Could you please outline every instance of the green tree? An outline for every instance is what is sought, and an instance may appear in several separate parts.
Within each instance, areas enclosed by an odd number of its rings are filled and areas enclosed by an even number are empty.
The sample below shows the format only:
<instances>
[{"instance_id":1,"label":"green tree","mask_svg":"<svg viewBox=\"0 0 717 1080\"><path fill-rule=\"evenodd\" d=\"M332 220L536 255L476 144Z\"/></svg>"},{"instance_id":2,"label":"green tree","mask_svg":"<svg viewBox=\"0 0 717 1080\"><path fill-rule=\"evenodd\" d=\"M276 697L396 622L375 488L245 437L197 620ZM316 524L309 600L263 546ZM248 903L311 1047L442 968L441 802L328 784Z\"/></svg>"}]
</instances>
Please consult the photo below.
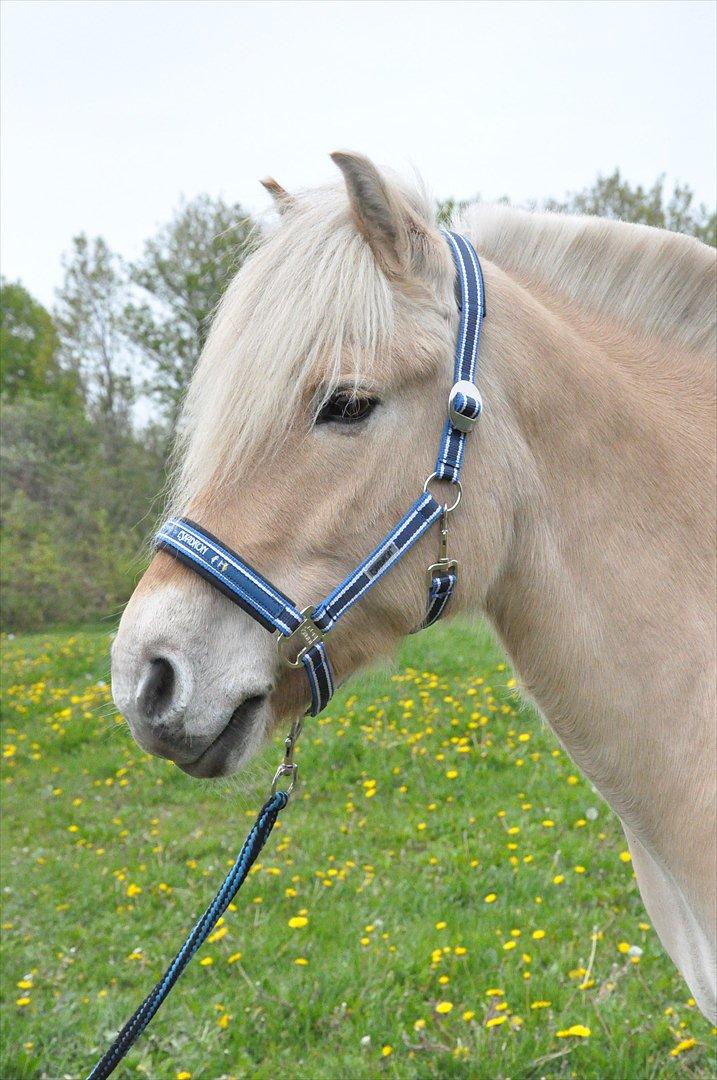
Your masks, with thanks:
<instances>
[{"instance_id":1,"label":"green tree","mask_svg":"<svg viewBox=\"0 0 717 1080\"><path fill-rule=\"evenodd\" d=\"M158 403L164 416L173 424L199 355L205 342L211 317L230 279L241 265L254 244L255 225L241 206L203 195L181 205L172 218L145 246L142 257L130 268L131 280L140 290L140 300L130 304L126 310L128 336L152 369L144 387Z\"/></svg>"},{"instance_id":2,"label":"green tree","mask_svg":"<svg viewBox=\"0 0 717 1080\"><path fill-rule=\"evenodd\" d=\"M132 427L132 407L137 397L132 372L131 354L125 332L125 309L127 302L127 278L122 262L109 248L102 238L91 240L83 233L74 238L71 253L64 261L65 279L58 293L57 322L63 360L77 375L84 389L88 415L96 423L106 450L116 454L121 447L126 434Z\"/></svg>"},{"instance_id":3,"label":"green tree","mask_svg":"<svg viewBox=\"0 0 717 1080\"><path fill-rule=\"evenodd\" d=\"M661 176L649 187L633 186L622 177L619 168L608 176L599 176L592 186L579 192L569 193L564 200L549 199L542 204L544 209L570 213L596 215L685 233L717 247L717 212L711 211L703 204L696 205L693 192L688 185L677 183L670 194L665 193L665 177Z\"/></svg>"},{"instance_id":4,"label":"green tree","mask_svg":"<svg viewBox=\"0 0 717 1080\"><path fill-rule=\"evenodd\" d=\"M18 282L11 283L0 278L0 389L6 402L22 396L38 397L51 396L55 401L67 404L79 402L79 385L73 373L63 369L59 362L59 339L51 314Z\"/></svg>"}]
</instances>

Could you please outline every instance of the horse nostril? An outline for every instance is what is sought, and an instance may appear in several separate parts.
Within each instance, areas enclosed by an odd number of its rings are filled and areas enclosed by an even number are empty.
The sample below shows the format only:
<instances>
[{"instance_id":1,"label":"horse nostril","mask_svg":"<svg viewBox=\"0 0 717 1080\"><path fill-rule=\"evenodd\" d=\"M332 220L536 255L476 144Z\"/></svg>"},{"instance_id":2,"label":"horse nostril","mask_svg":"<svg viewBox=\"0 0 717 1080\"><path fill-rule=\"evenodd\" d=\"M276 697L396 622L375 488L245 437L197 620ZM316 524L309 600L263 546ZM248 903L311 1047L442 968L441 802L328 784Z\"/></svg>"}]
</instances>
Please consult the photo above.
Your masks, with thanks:
<instances>
[{"instance_id":1,"label":"horse nostril","mask_svg":"<svg viewBox=\"0 0 717 1080\"><path fill-rule=\"evenodd\" d=\"M150 661L149 670L141 684L137 694L137 702L140 712L149 719L160 719L171 706L176 684L176 675L174 667L170 661L165 658L159 657Z\"/></svg>"}]
</instances>

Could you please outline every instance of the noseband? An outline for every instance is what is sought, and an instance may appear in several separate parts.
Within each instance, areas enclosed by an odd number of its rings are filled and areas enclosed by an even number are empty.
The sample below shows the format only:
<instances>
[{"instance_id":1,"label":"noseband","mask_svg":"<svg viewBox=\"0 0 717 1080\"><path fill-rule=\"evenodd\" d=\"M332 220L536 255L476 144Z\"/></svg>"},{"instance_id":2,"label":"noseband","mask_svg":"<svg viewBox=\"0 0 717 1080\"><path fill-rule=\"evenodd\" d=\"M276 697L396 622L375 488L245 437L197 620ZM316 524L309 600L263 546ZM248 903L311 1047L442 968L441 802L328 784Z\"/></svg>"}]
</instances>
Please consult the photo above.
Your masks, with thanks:
<instances>
[{"instance_id":1,"label":"noseband","mask_svg":"<svg viewBox=\"0 0 717 1080\"><path fill-rule=\"evenodd\" d=\"M423 492L393 529L380 542L369 556L318 604L301 610L282 592L220 540L188 518L167 519L155 537L155 545L201 576L276 636L280 659L291 668L305 668L311 693L311 716L324 710L334 692L334 679L325 639L341 617L376 584L435 523L440 521L441 537L439 560L427 569L428 596L427 613L418 630L431 625L443 614L457 583L457 564L447 555L447 530L449 517L461 499L460 477L466 438L482 411L482 399L474 382L482 321L485 315L484 286L479 259L471 243L459 234L444 231L456 268L456 293L459 297L460 323L455 353L454 384L449 395L448 416L441 438L435 470L426 480ZM444 480L456 486L456 497L452 505L438 503L429 489L433 480Z\"/></svg>"}]
</instances>

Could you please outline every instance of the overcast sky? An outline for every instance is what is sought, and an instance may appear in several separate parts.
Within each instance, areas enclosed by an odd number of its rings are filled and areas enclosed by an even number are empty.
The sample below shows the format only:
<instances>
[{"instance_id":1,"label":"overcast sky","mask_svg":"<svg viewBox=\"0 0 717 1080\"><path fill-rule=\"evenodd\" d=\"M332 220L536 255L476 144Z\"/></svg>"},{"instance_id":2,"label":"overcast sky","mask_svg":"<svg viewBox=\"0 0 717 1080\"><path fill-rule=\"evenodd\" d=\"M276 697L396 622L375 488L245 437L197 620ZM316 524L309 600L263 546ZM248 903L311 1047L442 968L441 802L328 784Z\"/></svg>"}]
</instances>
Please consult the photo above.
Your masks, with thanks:
<instances>
[{"instance_id":1,"label":"overcast sky","mask_svg":"<svg viewBox=\"0 0 717 1080\"><path fill-rule=\"evenodd\" d=\"M271 172L287 188L311 186L335 176L328 152L339 147L359 150L402 171L419 170L436 196L509 195L516 201L553 195L584 186L616 165L634 182L651 183L660 173L689 183L703 201L715 202L715 4L710 0L588 2L401 0L250 2L246 0L5 0L2 6L2 270L49 305L61 277L60 258L75 233L101 234L126 257L138 255L143 240L169 215L182 195L221 194L258 212L268 205L257 179Z\"/></svg>"}]
</instances>

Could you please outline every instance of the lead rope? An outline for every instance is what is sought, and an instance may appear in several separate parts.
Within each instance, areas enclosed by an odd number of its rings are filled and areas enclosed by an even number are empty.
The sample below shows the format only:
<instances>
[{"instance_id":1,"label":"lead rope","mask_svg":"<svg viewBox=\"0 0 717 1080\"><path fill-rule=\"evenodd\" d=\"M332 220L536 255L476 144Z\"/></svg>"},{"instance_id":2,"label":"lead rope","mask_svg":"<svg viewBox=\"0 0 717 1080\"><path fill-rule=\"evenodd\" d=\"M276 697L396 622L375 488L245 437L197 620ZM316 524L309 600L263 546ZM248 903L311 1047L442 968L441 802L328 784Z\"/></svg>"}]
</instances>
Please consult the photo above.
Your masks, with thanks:
<instances>
[{"instance_id":1,"label":"lead rope","mask_svg":"<svg viewBox=\"0 0 717 1080\"><path fill-rule=\"evenodd\" d=\"M106 1080L141 1035L163 1003L195 953L208 937L244 882L251 867L267 841L279 814L288 802L297 780L298 766L293 759L294 749L302 727L302 720L294 723L285 741L284 757L274 776L269 799L265 803L248 835L232 868L224 880L214 899L194 926L163 976L118 1034L110 1047L89 1074L88 1080ZM288 788L282 791L277 786L282 776L292 776Z\"/></svg>"}]
</instances>

